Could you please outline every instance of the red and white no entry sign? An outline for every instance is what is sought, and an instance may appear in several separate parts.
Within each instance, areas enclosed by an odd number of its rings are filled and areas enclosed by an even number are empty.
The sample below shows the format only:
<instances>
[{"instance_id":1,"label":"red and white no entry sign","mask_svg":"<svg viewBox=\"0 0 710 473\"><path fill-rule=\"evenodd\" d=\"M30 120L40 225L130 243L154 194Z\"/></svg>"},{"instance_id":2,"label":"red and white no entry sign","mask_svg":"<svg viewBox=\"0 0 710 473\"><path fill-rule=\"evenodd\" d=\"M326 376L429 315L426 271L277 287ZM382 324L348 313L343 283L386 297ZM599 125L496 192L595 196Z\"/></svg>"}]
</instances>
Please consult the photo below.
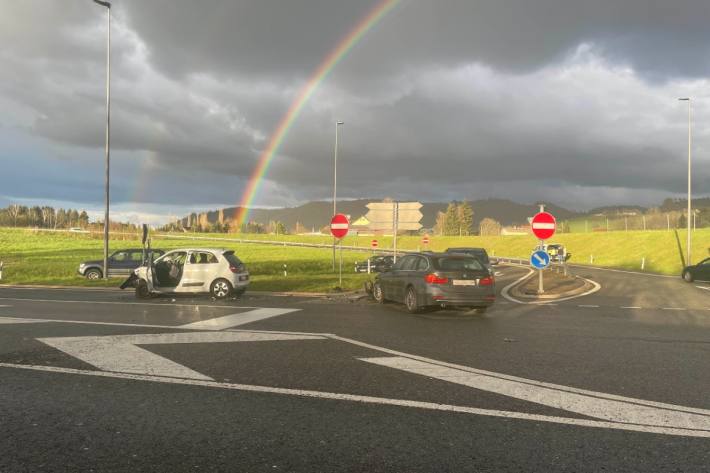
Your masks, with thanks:
<instances>
[{"instance_id":1,"label":"red and white no entry sign","mask_svg":"<svg viewBox=\"0 0 710 473\"><path fill-rule=\"evenodd\" d=\"M533 217L531 224L532 231L537 238L544 240L550 238L555 233L556 227L556 221L553 215L547 212L540 212Z\"/></svg>"},{"instance_id":2,"label":"red and white no entry sign","mask_svg":"<svg viewBox=\"0 0 710 473\"><path fill-rule=\"evenodd\" d=\"M349 228L349 222L347 218L344 214L337 214L332 217L330 226L332 235L336 238L340 239L347 235Z\"/></svg>"},{"instance_id":3,"label":"red and white no entry sign","mask_svg":"<svg viewBox=\"0 0 710 473\"><path fill-rule=\"evenodd\" d=\"M428 236L426 234L422 239L422 244L427 245L428 245L430 241Z\"/></svg>"},{"instance_id":4,"label":"red and white no entry sign","mask_svg":"<svg viewBox=\"0 0 710 473\"><path fill-rule=\"evenodd\" d=\"M378 240L374 239L372 240L371 241L371 247L373 248L377 248L378 246Z\"/></svg>"}]
</instances>

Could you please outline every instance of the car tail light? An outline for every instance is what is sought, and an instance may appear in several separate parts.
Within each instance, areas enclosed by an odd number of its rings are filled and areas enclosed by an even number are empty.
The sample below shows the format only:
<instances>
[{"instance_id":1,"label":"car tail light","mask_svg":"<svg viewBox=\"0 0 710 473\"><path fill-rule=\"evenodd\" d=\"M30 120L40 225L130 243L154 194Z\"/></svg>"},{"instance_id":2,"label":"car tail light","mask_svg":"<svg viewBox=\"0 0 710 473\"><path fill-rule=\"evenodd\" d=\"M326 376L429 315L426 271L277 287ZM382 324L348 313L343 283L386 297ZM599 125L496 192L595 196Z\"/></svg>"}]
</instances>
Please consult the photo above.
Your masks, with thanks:
<instances>
[{"instance_id":1,"label":"car tail light","mask_svg":"<svg viewBox=\"0 0 710 473\"><path fill-rule=\"evenodd\" d=\"M236 266L232 265L229 266L230 271L234 273L240 273L245 271L246 269L244 265L242 264Z\"/></svg>"},{"instance_id":2,"label":"car tail light","mask_svg":"<svg viewBox=\"0 0 710 473\"><path fill-rule=\"evenodd\" d=\"M490 277L487 277L480 279L479 284L479 286L490 286L494 284L494 279L492 276L488 276Z\"/></svg>"},{"instance_id":3,"label":"car tail light","mask_svg":"<svg viewBox=\"0 0 710 473\"><path fill-rule=\"evenodd\" d=\"M429 284L437 284L439 285L448 283L448 278L444 277L441 277L437 275L432 273L425 276L425 282Z\"/></svg>"}]
</instances>

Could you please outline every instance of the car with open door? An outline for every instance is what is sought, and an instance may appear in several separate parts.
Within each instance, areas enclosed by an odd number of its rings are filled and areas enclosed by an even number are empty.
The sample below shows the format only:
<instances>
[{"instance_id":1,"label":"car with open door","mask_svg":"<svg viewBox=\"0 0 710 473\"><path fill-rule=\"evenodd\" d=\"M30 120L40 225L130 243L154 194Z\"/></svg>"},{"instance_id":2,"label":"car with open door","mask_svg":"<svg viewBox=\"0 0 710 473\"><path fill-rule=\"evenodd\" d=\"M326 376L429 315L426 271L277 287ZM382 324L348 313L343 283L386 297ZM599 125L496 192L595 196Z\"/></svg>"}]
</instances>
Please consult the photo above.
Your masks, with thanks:
<instances>
[{"instance_id":1,"label":"car with open door","mask_svg":"<svg viewBox=\"0 0 710 473\"><path fill-rule=\"evenodd\" d=\"M390 301L404 303L410 313L416 313L426 308L465 307L475 309L477 313L482 313L495 302L495 278L481 261L475 256L459 253L416 253L402 256L391 269L377 275L373 287L373 298L380 303Z\"/></svg>"},{"instance_id":2,"label":"car with open door","mask_svg":"<svg viewBox=\"0 0 710 473\"><path fill-rule=\"evenodd\" d=\"M120 288L124 288L135 284L137 298L146 298L156 294L183 293L197 294L202 293L209 293L217 299L222 299L232 296L238 297L244 294L249 284L250 276L245 265L239 259L233 250L208 248L174 249L157 258L152 264L140 266Z\"/></svg>"}]
</instances>

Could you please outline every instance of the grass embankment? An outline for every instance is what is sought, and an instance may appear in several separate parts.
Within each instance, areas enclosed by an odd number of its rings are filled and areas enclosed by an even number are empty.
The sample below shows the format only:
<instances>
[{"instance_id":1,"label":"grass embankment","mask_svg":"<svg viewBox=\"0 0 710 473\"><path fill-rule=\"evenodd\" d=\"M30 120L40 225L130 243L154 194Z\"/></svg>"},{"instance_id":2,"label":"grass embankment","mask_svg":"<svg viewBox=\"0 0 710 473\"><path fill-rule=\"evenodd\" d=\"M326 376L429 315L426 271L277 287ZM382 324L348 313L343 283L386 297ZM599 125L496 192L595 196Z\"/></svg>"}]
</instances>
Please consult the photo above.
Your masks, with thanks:
<instances>
[{"instance_id":1,"label":"grass embankment","mask_svg":"<svg viewBox=\"0 0 710 473\"><path fill-rule=\"evenodd\" d=\"M29 230L0 228L0 261L6 263L2 283L15 284L45 284L103 286L103 281L89 282L75 274L81 261L102 258L102 235L36 232ZM224 247L233 249L248 266L253 278L251 289L258 290L319 292L332 290L337 284L337 275L332 272L332 253L330 249L287 247L228 241L223 243L200 240L153 238L153 247L167 249L185 247ZM564 244L573 255L571 263L589 264L591 255L594 259L594 265L639 271L645 257L645 271L672 275L679 274L682 266L678 242L674 231L624 231L596 233L558 234L551 242ZM399 237L397 247L403 250L431 249L435 251L457 246L474 246L486 248L492 255L528 258L536 242L533 236L475 237L446 237L432 236L429 248L421 247L421 237ZM326 236L197 234L202 237L258 239L330 244L333 238ZM343 251L343 289L358 289L369 276L353 273L353 262L366 258L364 253ZM710 245L710 229L699 229L693 233L694 263L707 256ZM119 236L111 242L111 250L140 246L137 238ZM348 236L343 241L344 245L369 247L372 236ZM392 238L378 236L379 248L386 249L392 247ZM684 251L685 232L679 230L678 235ZM283 276L283 264L287 265L288 276ZM108 285L117 286L118 280L111 280ZM190 234L177 234L184 237Z\"/></svg>"}]
</instances>

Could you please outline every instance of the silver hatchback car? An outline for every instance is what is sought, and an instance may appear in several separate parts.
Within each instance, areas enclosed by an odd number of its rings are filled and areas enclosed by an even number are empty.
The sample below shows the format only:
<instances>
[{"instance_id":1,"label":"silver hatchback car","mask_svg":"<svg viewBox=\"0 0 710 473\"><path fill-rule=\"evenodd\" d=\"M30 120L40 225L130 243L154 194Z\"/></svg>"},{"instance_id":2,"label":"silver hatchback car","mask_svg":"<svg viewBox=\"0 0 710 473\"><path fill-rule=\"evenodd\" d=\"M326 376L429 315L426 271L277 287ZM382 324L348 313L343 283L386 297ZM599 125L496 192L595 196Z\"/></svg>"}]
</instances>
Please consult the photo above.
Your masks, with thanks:
<instances>
[{"instance_id":1,"label":"silver hatchback car","mask_svg":"<svg viewBox=\"0 0 710 473\"><path fill-rule=\"evenodd\" d=\"M238 296L243 295L249 285L250 277L245 265L240 261L232 250L209 248L175 249L166 253L151 264L139 267L121 287L135 285L137 298L147 298L154 294L173 293L209 293L217 299L223 299L231 295Z\"/></svg>"}]
</instances>

